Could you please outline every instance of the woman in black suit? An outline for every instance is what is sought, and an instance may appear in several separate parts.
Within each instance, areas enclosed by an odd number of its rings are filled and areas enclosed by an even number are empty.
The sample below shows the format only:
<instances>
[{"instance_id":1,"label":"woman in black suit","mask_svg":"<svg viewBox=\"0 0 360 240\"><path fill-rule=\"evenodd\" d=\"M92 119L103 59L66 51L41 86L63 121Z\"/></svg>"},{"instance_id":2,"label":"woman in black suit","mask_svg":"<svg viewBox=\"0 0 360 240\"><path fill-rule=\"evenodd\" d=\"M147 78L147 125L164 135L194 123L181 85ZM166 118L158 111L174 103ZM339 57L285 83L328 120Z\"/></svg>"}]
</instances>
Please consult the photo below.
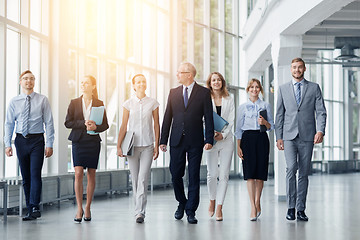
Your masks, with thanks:
<instances>
[{"instance_id":1,"label":"woman in black suit","mask_svg":"<svg viewBox=\"0 0 360 240\"><path fill-rule=\"evenodd\" d=\"M73 162L75 170L75 181L74 186L78 209L74 221L80 223L82 219L84 215L84 221L91 221L91 213L90 208L95 187L95 175L98 164L100 149L101 137L97 134L104 131L109 128L105 110L104 113L103 120L101 125L96 125L95 121L89 120L91 109L93 107L105 106L100 99L99 101L96 86L96 79L92 76L85 76L80 83L80 89L83 95L78 98L72 99L68 109L65 124L66 127L72 129L68 139L72 141L72 150ZM87 173L87 203L86 201L85 212L82 207L83 193L83 183L84 169L88 168ZM94 131L96 134L88 134L87 131Z\"/></svg>"}]
</instances>

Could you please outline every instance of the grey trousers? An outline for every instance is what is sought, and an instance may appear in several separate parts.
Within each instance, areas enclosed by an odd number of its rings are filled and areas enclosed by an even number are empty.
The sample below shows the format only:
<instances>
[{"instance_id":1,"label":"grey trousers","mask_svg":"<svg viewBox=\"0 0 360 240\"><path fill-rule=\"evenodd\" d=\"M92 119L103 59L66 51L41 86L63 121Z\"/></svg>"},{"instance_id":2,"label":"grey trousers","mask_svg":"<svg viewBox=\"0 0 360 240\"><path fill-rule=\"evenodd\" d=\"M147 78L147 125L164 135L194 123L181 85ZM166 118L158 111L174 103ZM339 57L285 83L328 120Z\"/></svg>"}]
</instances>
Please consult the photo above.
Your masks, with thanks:
<instances>
[{"instance_id":1,"label":"grey trousers","mask_svg":"<svg viewBox=\"0 0 360 240\"><path fill-rule=\"evenodd\" d=\"M313 147L314 145L312 141L303 141L297 136L294 140L284 141L284 150L287 168L286 169L286 187L288 208L295 208L299 211L304 211L306 207L306 200L308 188L308 182L309 184L308 176L311 170L311 163ZM297 170L299 170L298 179L296 179Z\"/></svg>"},{"instance_id":2,"label":"grey trousers","mask_svg":"<svg viewBox=\"0 0 360 240\"><path fill-rule=\"evenodd\" d=\"M128 160L132 181L133 194L135 207L135 215L141 214L145 218L145 214L147 199L148 180L150 174L151 166L153 159L154 145L142 147L134 147L134 152L133 156L127 156Z\"/></svg>"}]
</instances>

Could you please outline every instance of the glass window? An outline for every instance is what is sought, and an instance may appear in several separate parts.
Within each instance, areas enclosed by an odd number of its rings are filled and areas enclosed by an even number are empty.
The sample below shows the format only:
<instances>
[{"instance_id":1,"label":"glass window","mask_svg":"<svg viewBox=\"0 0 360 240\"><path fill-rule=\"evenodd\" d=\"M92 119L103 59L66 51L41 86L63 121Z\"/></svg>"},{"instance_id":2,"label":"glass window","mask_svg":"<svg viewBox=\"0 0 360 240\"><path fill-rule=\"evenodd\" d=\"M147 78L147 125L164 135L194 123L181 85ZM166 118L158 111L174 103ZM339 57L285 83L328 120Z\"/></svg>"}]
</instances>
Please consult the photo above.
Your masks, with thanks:
<instances>
[{"instance_id":1,"label":"glass window","mask_svg":"<svg viewBox=\"0 0 360 240\"><path fill-rule=\"evenodd\" d=\"M77 19L78 13L77 15L78 10L77 5L78 1L68 0L68 5L69 5L73 6L67 9L68 15L68 21L72 23L73 24L68 24L68 28L67 29L68 33L68 37L69 43L70 44L74 47L77 43L77 37L78 33L77 28Z\"/></svg>"},{"instance_id":2,"label":"glass window","mask_svg":"<svg viewBox=\"0 0 360 240\"><path fill-rule=\"evenodd\" d=\"M20 0L7 0L7 18L15 22L20 23Z\"/></svg>"},{"instance_id":3,"label":"glass window","mask_svg":"<svg viewBox=\"0 0 360 240\"><path fill-rule=\"evenodd\" d=\"M203 23L204 21L204 0L194 0L194 13L195 11L194 15L195 21L199 23Z\"/></svg>"},{"instance_id":4,"label":"glass window","mask_svg":"<svg viewBox=\"0 0 360 240\"><path fill-rule=\"evenodd\" d=\"M41 32L41 8L42 10L41 4L41 0L30 0L30 27L34 30L38 32Z\"/></svg>"},{"instance_id":5,"label":"glass window","mask_svg":"<svg viewBox=\"0 0 360 240\"><path fill-rule=\"evenodd\" d=\"M0 16L5 16L5 0L0 0Z\"/></svg>"},{"instance_id":6,"label":"glass window","mask_svg":"<svg viewBox=\"0 0 360 240\"><path fill-rule=\"evenodd\" d=\"M92 50L92 51L97 50L97 44L98 38L97 40L98 13L97 15L98 9L97 4L97 0L87 0L85 4L86 13L85 20L85 45L87 49Z\"/></svg>"},{"instance_id":7,"label":"glass window","mask_svg":"<svg viewBox=\"0 0 360 240\"><path fill-rule=\"evenodd\" d=\"M210 23L211 27L218 28L219 28L219 0L210 0Z\"/></svg>"},{"instance_id":8,"label":"glass window","mask_svg":"<svg viewBox=\"0 0 360 240\"><path fill-rule=\"evenodd\" d=\"M353 140L354 143L360 143L359 126L359 105L357 104L355 104L353 108Z\"/></svg>"},{"instance_id":9,"label":"glass window","mask_svg":"<svg viewBox=\"0 0 360 240\"><path fill-rule=\"evenodd\" d=\"M169 27L169 16L161 12L158 12L158 28L157 39L156 44L157 42L157 68L160 70L165 71L169 71L170 69L170 60L169 62L170 56L169 51L166 50L170 48L169 43L170 36L168 34L170 30Z\"/></svg>"},{"instance_id":10,"label":"glass window","mask_svg":"<svg viewBox=\"0 0 360 240\"><path fill-rule=\"evenodd\" d=\"M188 24L186 22L182 22L182 29L181 33L182 39L182 46L181 50L182 62L187 61L189 57L188 54L188 40L189 36L188 29Z\"/></svg>"},{"instance_id":11,"label":"glass window","mask_svg":"<svg viewBox=\"0 0 360 240\"><path fill-rule=\"evenodd\" d=\"M69 54L69 75L68 84L69 100L72 99L76 98L77 94L77 68L78 70L77 61L77 55L75 51L71 51L70 49Z\"/></svg>"},{"instance_id":12,"label":"glass window","mask_svg":"<svg viewBox=\"0 0 360 240\"><path fill-rule=\"evenodd\" d=\"M210 72L214 72L215 71L219 72L219 62L220 58L219 53L219 42L220 34L219 32L215 30L211 30L210 35L211 33L210 40Z\"/></svg>"},{"instance_id":13,"label":"glass window","mask_svg":"<svg viewBox=\"0 0 360 240\"><path fill-rule=\"evenodd\" d=\"M36 79L34 90L37 92L42 92L40 91L41 87L41 43L39 40L32 38L30 38L30 69L34 75Z\"/></svg>"},{"instance_id":14,"label":"glass window","mask_svg":"<svg viewBox=\"0 0 360 240\"><path fill-rule=\"evenodd\" d=\"M112 144L116 144L117 142L117 135L118 131L117 124L118 96L117 82L116 75L117 71L116 70L116 64L108 62L107 64L106 75L107 73L106 80L106 109L109 127L107 131L107 142Z\"/></svg>"},{"instance_id":15,"label":"glass window","mask_svg":"<svg viewBox=\"0 0 360 240\"><path fill-rule=\"evenodd\" d=\"M109 0L105 2L108 4L106 15L107 13L106 20L106 30L107 28L106 35L106 40L105 44L106 44L107 53L110 55L115 55L116 53L115 48L116 50L117 34L117 27L116 29L117 22L117 18L118 10L116 7L112 7L115 5L115 0Z\"/></svg>"},{"instance_id":16,"label":"glass window","mask_svg":"<svg viewBox=\"0 0 360 240\"><path fill-rule=\"evenodd\" d=\"M117 150L117 146L109 146L108 144L107 149L107 169L118 169L119 167L118 163Z\"/></svg>"},{"instance_id":17,"label":"glass window","mask_svg":"<svg viewBox=\"0 0 360 240\"><path fill-rule=\"evenodd\" d=\"M98 63L97 58L93 57L87 56L85 62L85 75L91 75L96 78L97 78L98 74Z\"/></svg>"},{"instance_id":18,"label":"glass window","mask_svg":"<svg viewBox=\"0 0 360 240\"><path fill-rule=\"evenodd\" d=\"M20 53L21 55L20 48L20 33L9 29L7 29L6 61L6 107L10 102L10 100L18 94L19 85L20 67Z\"/></svg>"},{"instance_id":19,"label":"glass window","mask_svg":"<svg viewBox=\"0 0 360 240\"><path fill-rule=\"evenodd\" d=\"M233 82L233 38L230 34L226 34L225 39L225 78L227 82L227 83L232 84Z\"/></svg>"},{"instance_id":20,"label":"glass window","mask_svg":"<svg viewBox=\"0 0 360 240\"><path fill-rule=\"evenodd\" d=\"M194 63L197 70L197 74L195 77L195 78L200 80L204 80L204 29L203 27L195 26L195 29L194 36L196 36L194 39Z\"/></svg>"},{"instance_id":21,"label":"glass window","mask_svg":"<svg viewBox=\"0 0 360 240\"><path fill-rule=\"evenodd\" d=\"M150 6L146 4L145 3L143 7L142 22L142 55L142 63L144 66L153 67L156 63L155 55L156 47L156 40L155 42L156 35L154 31L155 19L154 13L154 9Z\"/></svg>"},{"instance_id":22,"label":"glass window","mask_svg":"<svg viewBox=\"0 0 360 240\"><path fill-rule=\"evenodd\" d=\"M170 6L170 1L166 0L158 0L158 6L166 10L169 10Z\"/></svg>"},{"instance_id":23,"label":"glass window","mask_svg":"<svg viewBox=\"0 0 360 240\"><path fill-rule=\"evenodd\" d=\"M233 0L225 0L225 31L228 32L232 33L233 31L234 25L233 20L234 12L233 14L234 8Z\"/></svg>"},{"instance_id":24,"label":"glass window","mask_svg":"<svg viewBox=\"0 0 360 240\"><path fill-rule=\"evenodd\" d=\"M181 15L183 19L192 19L192 14L190 10L190 0L181 0Z\"/></svg>"}]
</instances>

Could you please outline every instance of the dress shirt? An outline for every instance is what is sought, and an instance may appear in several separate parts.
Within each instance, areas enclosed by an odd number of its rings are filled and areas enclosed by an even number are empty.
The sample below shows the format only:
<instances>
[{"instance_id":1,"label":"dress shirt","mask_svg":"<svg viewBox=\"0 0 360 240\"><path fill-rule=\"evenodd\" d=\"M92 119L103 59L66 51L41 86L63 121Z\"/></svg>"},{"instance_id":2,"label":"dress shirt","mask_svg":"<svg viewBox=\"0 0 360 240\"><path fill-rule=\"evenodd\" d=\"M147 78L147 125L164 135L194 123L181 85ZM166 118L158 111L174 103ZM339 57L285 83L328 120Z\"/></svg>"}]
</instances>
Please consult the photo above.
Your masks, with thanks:
<instances>
[{"instance_id":1,"label":"dress shirt","mask_svg":"<svg viewBox=\"0 0 360 240\"><path fill-rule=\"evenodd\" d=\"M89 120L90 118L91 109L92 103L92 99L91 101L87 108L86 107L85 101L83 96L82 98L82 108L83 112L84 120Z\"/></svg>"},{"instance_id":2,"label":"dress shirt","mask_svg":"<svg viewBox=\"0 0 360 240\"><path fill-rule=\"evenodd\" d=\"M260 99L259 99L254 103L249 100L245 103L241 105L238 107L237 122L236 130L235 135L237 139L241 139L242 137L243 132L247 130L260 130L260 125L258 124L259 112L263 110L267 110L267 121L270 123L271 127L268 131L273 130L275 126L274 127L274 123L271 111L270 104Z\"/></svg>"},{"instance_id":3,"label":"dress shirt","mask_svg":"<svg viewBox=\"0 0 360 240\"><path fill-rule=\"evenodd\" d=\"M30 94L31 99L30 104L29 130L28 134L35 134L42 133L46 132L46 147L53 147L54 137L54 129L53 118L50 105L47 97L43 95L34 92ZM5 147L10 147L13 133L16 122L16 127L15 132L21 134L22 134L23 125L24 117L22 116L25 106L26 98L26 94L22 93L11 100L8 107L6 114L4 139ZM46 129L44 132L44 124Z\"/></svg>"},{"instance_id":4,"label":"dress shirt","mask_svg":"<svg viewBox=\"0 0 360 240\"><path fill-rule=\"evenodd\" d=\"M188 89L188 91L187 89L188 93L188 99L190 99L190 96L194 86L195 82L195 80L193 83L188 86L183 85L183 97L184 95L186 86Z\"/></svg>"},{"instance_id":5,"label":"dress shirt","mask_svg":"<svg viewBox=\"0 0 360 240\"><path fill-rule=\"evenodd\" d=\"M304 84L304 78L299 82L300 84L300 90L301 96L300 100L301 98L300 102L301 102L303 94ZM296 87L297 80L296 82L293 78L292 80L293 88L294 89L294 93L296 93L297 89L296 90L297 86Z\"/></svg>"},{"instance_id":6,"label":"dress shirt","mask_svg":"<svg viewBox=\"0 0 360 240\"><path fill-rule=\"evenodd\" d=\"M153 117L152 113L157 107L158 109L159 103L155 99L145 96L144 98L140 99L135 96L127 100L122 106L129 111L128 130L133 131L134 133L134 146L148 146L154 144Z\"/></svg>"}]
</instances>

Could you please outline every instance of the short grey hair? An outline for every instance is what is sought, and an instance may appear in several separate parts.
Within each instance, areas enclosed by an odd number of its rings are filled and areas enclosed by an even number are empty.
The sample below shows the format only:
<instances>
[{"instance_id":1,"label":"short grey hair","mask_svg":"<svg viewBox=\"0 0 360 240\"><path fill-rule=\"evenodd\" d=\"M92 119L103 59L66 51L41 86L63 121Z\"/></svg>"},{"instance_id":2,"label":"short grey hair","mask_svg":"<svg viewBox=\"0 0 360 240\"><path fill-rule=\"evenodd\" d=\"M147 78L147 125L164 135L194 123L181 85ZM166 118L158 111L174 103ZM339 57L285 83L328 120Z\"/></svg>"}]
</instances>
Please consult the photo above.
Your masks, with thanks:
<instances>
[{"instance_id":1,"label":"short grey hair","mask_svg":"<svg viewBox=\"0 0 360 240\"><path fill-rule=\"evenodd\" d=\"M184 62L180 64L183 65L184 65L186 69L186 71L189 71L193 76L195 78L197 72L195 66L189 62Z\"/></svg>"}]
</instances>

